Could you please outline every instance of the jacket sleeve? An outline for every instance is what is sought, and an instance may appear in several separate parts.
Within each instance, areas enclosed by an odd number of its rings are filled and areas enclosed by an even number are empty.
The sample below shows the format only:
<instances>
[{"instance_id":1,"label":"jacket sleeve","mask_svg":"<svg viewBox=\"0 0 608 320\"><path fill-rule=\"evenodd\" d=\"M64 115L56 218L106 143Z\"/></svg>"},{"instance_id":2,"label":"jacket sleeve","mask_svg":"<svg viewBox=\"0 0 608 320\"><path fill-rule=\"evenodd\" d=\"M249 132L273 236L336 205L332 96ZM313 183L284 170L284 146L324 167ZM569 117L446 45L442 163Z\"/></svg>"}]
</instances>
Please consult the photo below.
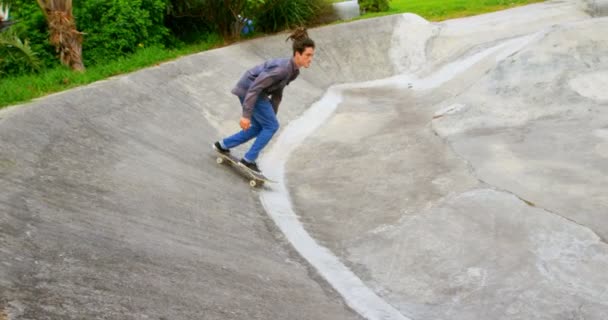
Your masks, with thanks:
<instances>
[{"instance_id":1,"label":"jacket sleeve","mask_svg":"<svg viewBox=\"0 0 608 320\"><path fill-rule=\"evenodd\" d=\"M249 88L245 96L243 103L243 117L250 119L252 114L255 103L258 97L263 91L265 89L271 86L275 83L282 80L287 74L286 70L282 68L275 68L260 73L256 78Z\"/></svg>"}]
</instances>

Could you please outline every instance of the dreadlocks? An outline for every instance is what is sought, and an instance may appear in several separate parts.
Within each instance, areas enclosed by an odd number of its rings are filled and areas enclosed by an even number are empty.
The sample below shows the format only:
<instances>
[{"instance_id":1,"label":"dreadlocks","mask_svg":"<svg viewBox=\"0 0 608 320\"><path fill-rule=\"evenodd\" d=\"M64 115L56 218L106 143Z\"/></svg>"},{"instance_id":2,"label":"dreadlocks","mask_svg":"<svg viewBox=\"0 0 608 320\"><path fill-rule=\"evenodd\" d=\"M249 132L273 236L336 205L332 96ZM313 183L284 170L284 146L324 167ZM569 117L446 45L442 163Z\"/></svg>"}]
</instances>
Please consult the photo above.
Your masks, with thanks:
<instances>
[{"instance_id":1,"label":"dreadlocks","mask_svg":"<svg viewBox=\"0 0 608 320\"><path fill-rule=\"evenodd\" d=\"M286 40L286 41L291 39L293 42L292 46L294 56L296 52L302 54L307 47L315 48L315 44L313 40L309 37L307 32L305 28L301 27L295 30Z\"/></svg>"}]
</instances>

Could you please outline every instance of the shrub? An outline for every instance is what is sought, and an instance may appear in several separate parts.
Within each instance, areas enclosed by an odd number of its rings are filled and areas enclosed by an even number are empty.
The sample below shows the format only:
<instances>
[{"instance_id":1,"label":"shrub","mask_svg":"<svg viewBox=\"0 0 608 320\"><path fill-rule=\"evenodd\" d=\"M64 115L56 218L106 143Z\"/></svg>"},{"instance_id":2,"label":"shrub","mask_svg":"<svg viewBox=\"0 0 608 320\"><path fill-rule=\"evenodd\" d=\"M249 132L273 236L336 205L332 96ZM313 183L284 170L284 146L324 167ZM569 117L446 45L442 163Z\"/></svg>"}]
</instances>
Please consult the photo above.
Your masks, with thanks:
<instances>
[{"instance_id":1,"label":"shrub","mask_svg":"<svg viewBox=\"0 0 608 320\"><path fill-rule=\"evenodd\" d=\"M83 52L84 60L89 64L99 64L136 51L138 47L162 45L170 38L169 29L164 25L164 21L168 0L74 0L74 13L78 30L84 33Z\"/></svg>"},{"instance_id":2,"label":"shrub","mask_svg":"<svg viewBox=\"0 0 608 320\"><path fill-rule=\"evenodd\" d=\"M262 31L271 32L275 32L287 28L310 25L318 19L322 13L325 13L330 5L327 1L323 0L267 0L260 9L260 13L257 17L256 22L256 27Z\"/></svg>"},{"instance_id":3,"label":"shrub","mask_svg":"<svg viewBox=\"0 0 608 320\"><path fill-rule=\"evenodd\" d=\"M359 6L362 13L369 12L376 12L387 11L389 8L389 0L360 0L359 2Z\"/></svg>"},{"instance_id":4,"label":"shrub","mask_svg":"<svg viewBox=\"0 0 608 320\"><path fill-rule=\"evenodd\" d=\"M225 37L238 37L243 26L243 22L242 17L250 18L255 16L259 11L260 7L264 5L267 0L225 0L221 1L217 0L171 0L168 10L173 20L177 20L174 18L193 17L205 21L205 25L214 26L216 31Z\"/></svg>"},{"instance_id":5,"label":"shrub","mask_svg":"<svg viewBox=\"0 0 608 320\"><path fill-rule=\"evenodd\" d=\"M163 24L169 0L73 0L73 12L78 30L84 32L83 57L86 65L92 65L104 63L133 52L142 46L161 46L171 40L169 29ZM60 64L54 47L50 45L47 22L36 1L26 0L12 0L7 3L11 5L11 15L19 22L11 27L19 38L29 43L33 52L35 52L42 68L54 67ZM23 59L18 60L7 57L0 65L0 72L7 74L27 73L30 68Z\"/></svg>"},{"instance_id":6,"label":"shrub","mask_svg":"<svg viewBox=\"0 0 608 320\"><path fill-rule=\"evenodd\" d=\"M1 53L2 61L0 64L0 72L4 75L13 75L32 72L35 69L55 66L59 65L54 48L48 41L48 30L46 20L36 1L20 0L15 0L6 2L10 7L10 12L12 19L18 22L10 27L10 37L7 33L4 36L5 41L10 41L18 38L28 49L35 58L37 67L32 68L31 58L24 59L25 56L13 54L15 47L11 48L4 48L9 50Z\"/></svg>"},{"instance_id":7,"label":"shrub","mask_svg":"<svg viewBox=\"0 0 608 320\"><path fill-rule=\"evenodd\" d=\"M40 63L35 53L32 49L28 41L23 41L12 31L0 33L0 74L12 74L27 73L31 71L39 69Z\"/></svg>"}]
</instances>

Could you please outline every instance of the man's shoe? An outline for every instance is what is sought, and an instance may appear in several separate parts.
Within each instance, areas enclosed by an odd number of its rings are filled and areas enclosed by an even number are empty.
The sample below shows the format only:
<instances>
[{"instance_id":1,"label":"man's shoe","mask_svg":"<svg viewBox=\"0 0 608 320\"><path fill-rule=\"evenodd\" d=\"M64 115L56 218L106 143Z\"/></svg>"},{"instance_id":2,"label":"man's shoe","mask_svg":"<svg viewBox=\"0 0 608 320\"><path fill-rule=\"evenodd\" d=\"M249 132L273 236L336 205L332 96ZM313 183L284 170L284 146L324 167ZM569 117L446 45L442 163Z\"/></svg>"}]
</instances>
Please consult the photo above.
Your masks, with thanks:
<instances>
[{"instance_id":1,"label":"man's shoe","mask_svg":"<svg viewBox=\"0 0 608 320\"><path fill-rule=\"evenodd\" d=\"M228 149L222 148L222 147L219 141L218 141L213 144L213 148L217 151L224 154L228 154L230 153L230 149Z\"/></svg>"},{"instance_id":2,"label":"man's shoe","mask_svg":"<svg viewBox=\"0 0 608 320\"><path fill-rule=\"evenodd\" d=\"M240 164L248 168L254 172L260 174L261 174L261 172L256 163L254 162L249 162L244 159L240 159Z\"/></svg>"}]
</instances>

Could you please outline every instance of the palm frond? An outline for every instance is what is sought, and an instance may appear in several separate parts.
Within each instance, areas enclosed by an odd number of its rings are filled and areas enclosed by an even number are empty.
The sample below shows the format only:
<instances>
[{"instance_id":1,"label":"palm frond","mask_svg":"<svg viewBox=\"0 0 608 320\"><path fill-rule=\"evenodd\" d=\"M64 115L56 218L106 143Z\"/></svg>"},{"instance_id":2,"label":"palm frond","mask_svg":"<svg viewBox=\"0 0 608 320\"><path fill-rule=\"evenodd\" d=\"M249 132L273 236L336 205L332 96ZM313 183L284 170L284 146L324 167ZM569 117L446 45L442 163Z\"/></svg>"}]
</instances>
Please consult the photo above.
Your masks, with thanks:
<instances>
[{"instance_id":1,"label":"palm frond","mask_svg":"<svg viewBox=\"0 0 608 320\"><path fill-rule=\"evenodd\" d=\"M35 53L32 49L28 41L23 41L16 35L12 33L7 33L0 35L0 48L3 48L19 56L26 61L29 66L36 70L40 69L40 61Z\"/></svg>"}]
</instances>

